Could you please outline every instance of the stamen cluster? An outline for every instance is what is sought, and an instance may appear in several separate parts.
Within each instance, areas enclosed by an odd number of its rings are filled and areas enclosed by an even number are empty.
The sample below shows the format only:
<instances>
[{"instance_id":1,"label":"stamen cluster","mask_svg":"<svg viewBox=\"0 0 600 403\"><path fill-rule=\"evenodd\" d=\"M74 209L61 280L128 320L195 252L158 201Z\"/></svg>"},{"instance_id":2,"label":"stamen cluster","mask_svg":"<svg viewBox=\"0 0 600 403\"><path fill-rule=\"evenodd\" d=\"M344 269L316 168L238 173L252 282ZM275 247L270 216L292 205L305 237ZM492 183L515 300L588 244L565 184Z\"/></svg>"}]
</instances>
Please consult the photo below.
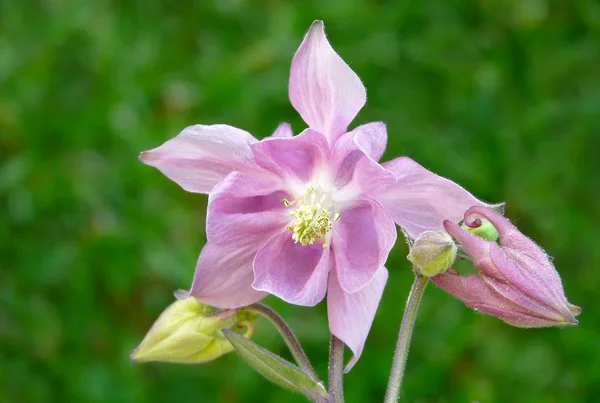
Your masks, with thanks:
<instances>
[{"instance_id":1,"label":"stamen cluster","mask_svg":"<svg viewBox=\"0 0 600 403\"><path fill-rule=\"evenodd\" d=\"M292 238L296 243L299 242L304 246L314 243L316 239L320 239L325 242L325 234L330 231L333 225L333 221L330 212L323 208L319 203L313 206L301 206L293 210L290 214L295 218L294 223L286 228L292 232Z\"/></svg>"},{"instance_id":2,"label":"stamen cluster","mask_svg":"<svg viewBox=\"0 0 600 403\"><path fill-rule=\"evenodd\" d=\"M300 203L296 201L291 202L287 200L283 200L284 205L287 207L298 204L296 208L292 210L290 214L294 217L294 222L287 226L287 229L292 232L292 238L295 243L301 242L302 246L311 245L317 240L322 240L324 249L328 246L326 239L326 235L332 228L334 223L339 220L339 214L333 215L321 202L325 197L317 198L314 192L314 188L312 186L307 189L306 196Z\"/></svg>"}]
</instances>

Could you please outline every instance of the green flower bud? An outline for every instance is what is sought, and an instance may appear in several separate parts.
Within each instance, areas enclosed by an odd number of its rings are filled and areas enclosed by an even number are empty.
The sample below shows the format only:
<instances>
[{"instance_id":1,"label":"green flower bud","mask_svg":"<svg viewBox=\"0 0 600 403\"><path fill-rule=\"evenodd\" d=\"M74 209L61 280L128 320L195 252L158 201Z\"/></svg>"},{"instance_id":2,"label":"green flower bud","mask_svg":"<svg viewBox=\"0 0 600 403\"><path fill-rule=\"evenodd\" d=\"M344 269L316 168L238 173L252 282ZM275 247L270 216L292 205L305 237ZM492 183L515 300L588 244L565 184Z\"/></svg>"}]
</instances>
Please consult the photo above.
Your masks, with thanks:
<instances>
[{"instance_id":1,"label":"green flower bud","mask_svg":"<svg viewBox=\"0 0 600 403\"><path fill-rule=\"evenodd\" d=\"M464 223L461 224L461 228L473 235L488 241L495 242L499 239L499 235L496 229L488 220L481 218L478 219L482 224L476 227L472 227L468 226Z\"/></svg>"},{"instance_id":2,"label":"green flower bud","mask_svg":"<svg viewBox=\"0 0 600 403\"><path fill-rule=\"evenodd\" d=\"M161 314L139 346L132 353L130 358L134 361L157 361L181 363L201 363L213 360L233 350L233 347L220 331L225 328L235 330L245 329L244 337L251 337L253 330L253 326L251 322L254 318L246 312L239 312L235 310L227 310L210 313L212 308L201 303L192 296L176 301L172 304Z\"/></svg>"},{"instance_id":3,"label":"green flower bud","mask_svg":"<svg viewBox=\"0 0 600 403\"><path fill-rule=\"evenodd\" d=\"M407 258L414 266L421 276L431 277L444 272L451 267L455 260L457 252L457 246L449 235L443 231L425 231L416 238L411 248Z\"/></svg>"}]
</instances>

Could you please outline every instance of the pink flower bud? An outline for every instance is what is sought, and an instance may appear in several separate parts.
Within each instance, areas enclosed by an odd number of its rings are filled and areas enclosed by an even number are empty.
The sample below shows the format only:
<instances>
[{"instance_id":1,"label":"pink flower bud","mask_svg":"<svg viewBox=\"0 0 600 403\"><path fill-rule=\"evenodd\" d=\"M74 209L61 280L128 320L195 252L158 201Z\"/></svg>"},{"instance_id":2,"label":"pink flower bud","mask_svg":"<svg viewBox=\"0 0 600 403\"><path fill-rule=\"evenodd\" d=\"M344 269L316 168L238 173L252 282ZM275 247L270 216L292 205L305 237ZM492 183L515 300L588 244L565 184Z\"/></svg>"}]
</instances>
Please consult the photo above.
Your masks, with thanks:
<instances>
[{"instance_id":1,"label":"pink flower bud","mask_svg":"<svg viewBox=\"0 0 600 403\"><path fill-rule=\"evenodd\" d=\"M480 226L483 218L487 220L498 230L500 244L480 238L466 231L453 222L446 220L443 225L447 231L460 245L479 270L478 275L462 276L452 270L434 277L433 280L438 286L464 302L468 306L478 311L498 317L510 325L527 328L553 326L574 325L578 323L574 316L581 312L580 308L569 303L566 299L560 278L549 258L543 250L530 239L524 235L502 215L490 209L482 207L472 207L465 212L464 223L470 227Z\"/></svg>"}]
</instances>

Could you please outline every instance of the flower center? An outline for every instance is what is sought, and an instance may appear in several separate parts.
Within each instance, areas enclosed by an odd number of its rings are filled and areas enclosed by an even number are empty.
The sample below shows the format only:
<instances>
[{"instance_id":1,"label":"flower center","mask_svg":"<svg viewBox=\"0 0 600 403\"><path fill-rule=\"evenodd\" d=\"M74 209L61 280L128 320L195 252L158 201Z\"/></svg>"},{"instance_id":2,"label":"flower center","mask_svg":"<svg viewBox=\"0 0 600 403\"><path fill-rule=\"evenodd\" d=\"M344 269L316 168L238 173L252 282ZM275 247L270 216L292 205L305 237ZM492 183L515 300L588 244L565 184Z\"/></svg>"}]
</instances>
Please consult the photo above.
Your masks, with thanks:
<instances>
[{"instance_id":1,"label":"flower center","mask_svg":"<svg viewBox=\"0 0 600 403\"><path fill-rule=\"evenodd\" d=\"M295 243L301 242L302 246L311 245L318 239L323 241L323 248L329 247L326 239L326 235L332 228L334 223L338 221L340 217L338 213L332 214L332 204L328 197L327 193L315 191L313 187L309 186L303 198L300 198L293 201L283 200L284 205L287 207L296 206L290 213L295 220L286 228L292 232L292 238Z\"/></svg>"}]
</instances>

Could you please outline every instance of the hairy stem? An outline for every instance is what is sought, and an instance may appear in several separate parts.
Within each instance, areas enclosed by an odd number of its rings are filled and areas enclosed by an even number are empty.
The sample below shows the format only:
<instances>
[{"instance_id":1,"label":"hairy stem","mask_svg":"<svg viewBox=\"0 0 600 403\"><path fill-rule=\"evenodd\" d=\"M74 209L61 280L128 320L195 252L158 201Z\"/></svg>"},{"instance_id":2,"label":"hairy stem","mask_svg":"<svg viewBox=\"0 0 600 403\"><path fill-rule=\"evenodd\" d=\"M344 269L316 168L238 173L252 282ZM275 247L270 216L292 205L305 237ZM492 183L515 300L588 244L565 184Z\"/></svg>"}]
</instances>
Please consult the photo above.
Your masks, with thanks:
<instances>
[{"instance_id":1,"label":"hairy stem","mask_svg":"<svg viewBox=\"0 0 600 403\"><path fill-rule=\"evenodd\" d=\"M331 336L329 362L329 378L328 382L329 386L329 394L328 403L343 403L344 399L343 392L343 372L344 362L343 360L344 346L343 342L332 334Z\"/></svg>"},{"instance_id":2,"label":"hairy stem","mask_svg":"<svg viewBox=\"0 0 600 403\"><path fill-rule=\"evenodd\" d=\"M298 340L283 318L272 309L264 304L256 303L244 308L249 311L254 312L268 319L280 334L291 352L299 367L308 375L316 381L318 381L318 376Z\"/></svg>"},{"instance_id":3,"label":"hairy stem","mask_svg":"<svg viewBox=\"0 0 600 403\"><path fill-rule=\"evenodd\" d=\"M420 275L416 274L406 305L401 324L398 337L389 380L384 403L396 403L399 398L403 377L405 371L411 338L419 306L428 278Z\"/></svg>"}]
</instances>

